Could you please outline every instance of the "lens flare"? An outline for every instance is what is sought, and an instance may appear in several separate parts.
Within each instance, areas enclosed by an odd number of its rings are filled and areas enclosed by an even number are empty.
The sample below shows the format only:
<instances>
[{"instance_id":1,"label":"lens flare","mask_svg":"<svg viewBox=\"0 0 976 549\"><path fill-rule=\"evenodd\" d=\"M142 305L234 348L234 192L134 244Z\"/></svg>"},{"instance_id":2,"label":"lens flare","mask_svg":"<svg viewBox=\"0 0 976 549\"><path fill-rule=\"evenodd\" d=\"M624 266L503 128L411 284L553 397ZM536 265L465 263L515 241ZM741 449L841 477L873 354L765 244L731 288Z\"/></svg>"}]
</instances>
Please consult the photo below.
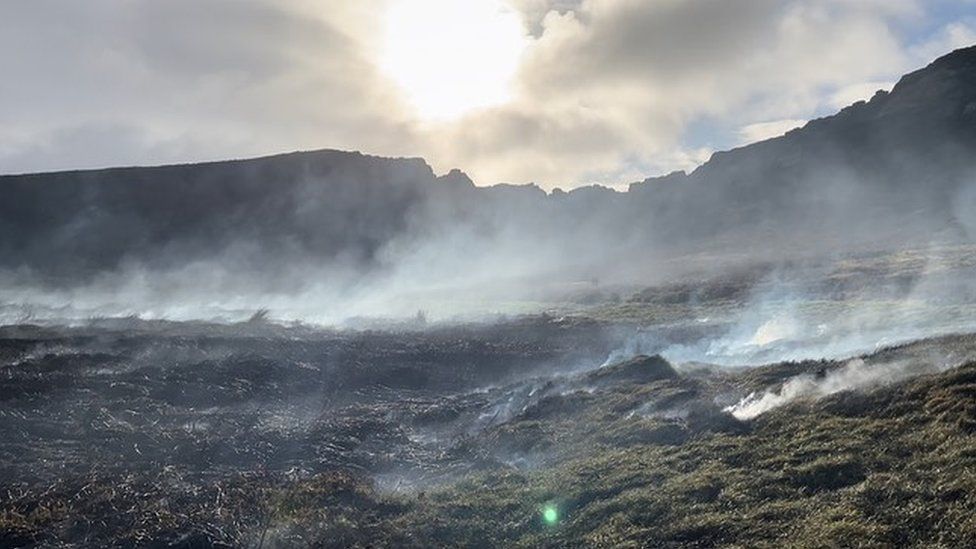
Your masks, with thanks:
<instances>
[{"instance_id":1,"label":"lens flare","mask_svg":"<svg viewBox=\"0 0 976 549\"><path fill-rule=\"evenodd\" d=\"M559 515L558 511L555 506L551 505L546 505L543 509L542 513L542 517L544 521L547 525L552 525L556 524L559 520Z\"/></svg>"}]
</instances>

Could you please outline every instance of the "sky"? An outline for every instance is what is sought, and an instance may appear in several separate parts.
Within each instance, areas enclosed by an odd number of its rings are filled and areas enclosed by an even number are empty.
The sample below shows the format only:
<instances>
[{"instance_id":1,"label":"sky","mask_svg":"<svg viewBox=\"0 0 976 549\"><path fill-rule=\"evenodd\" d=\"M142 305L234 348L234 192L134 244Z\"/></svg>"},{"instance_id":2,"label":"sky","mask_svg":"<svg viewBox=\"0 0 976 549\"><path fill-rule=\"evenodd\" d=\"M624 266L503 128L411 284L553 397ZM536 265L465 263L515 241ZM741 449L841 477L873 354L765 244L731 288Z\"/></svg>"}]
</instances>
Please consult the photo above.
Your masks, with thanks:
<instances>
[{"instance_id":1,"label":"sky","mask_svg":"<svg viewBox=\"0 0 976 549\"><path fill-rule=\"evenodd\" d=\"M481 184L534 182L547 189L596 183L613 186L700 165L714 152L774 136L892 86L899 77L956 48L976 44L976 0L84 0L6 0L0 3L0 174L127 165L150 165L235 158L323 148L353 150L384 156L424 157L439 174L457 166Z\"/></svg>"}]
</instances>

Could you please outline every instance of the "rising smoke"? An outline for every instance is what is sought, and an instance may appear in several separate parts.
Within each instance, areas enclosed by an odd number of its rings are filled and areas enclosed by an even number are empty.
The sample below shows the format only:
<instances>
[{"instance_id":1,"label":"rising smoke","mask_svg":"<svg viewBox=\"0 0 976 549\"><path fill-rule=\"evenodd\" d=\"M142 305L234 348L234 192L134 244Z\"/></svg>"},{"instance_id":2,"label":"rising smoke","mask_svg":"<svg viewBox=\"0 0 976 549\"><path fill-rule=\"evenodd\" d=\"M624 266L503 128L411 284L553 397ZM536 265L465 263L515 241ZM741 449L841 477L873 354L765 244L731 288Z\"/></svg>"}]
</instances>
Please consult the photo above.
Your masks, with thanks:
<instances>
[{"instance_id":1,"label":"rising smoke","mask_svg":"<svg viewBox=\"0 0 976 549\"><path fill-rule=\"evenodd\" d=\"M761 393L752 393L736 404L724 409L740 420L749 420L774 409L802 399L816 399L842 392L864 390L895 383L921 375L936 373L949 369L952 365L945 363L940 364L922 361L906 361L890 363L869 363L861 359L855 359L846 363L843 367L826 373L822 376L807 374L788 379L777 389L768 389Z\"/></svg>"},{"instance_id":2,"label":"rising smoke","mask_svg":"<svg viewBox=\"0 0 976 549\"><path fill-rule=\"evenodd\" d=\"M961 49L871 100L776 139L718 155L694 172L634 183L626 193L595 187L548 194L534 186L477 187L460 171L439 177L420 159L385 159L331 150L204 165L0 177L0 276L2 320L136 315L146 318L242 320L264 307L277 319L337 324L359 317L412 317L420 310L438 320L538 311L608 288L637 289L759 265L819 265L869 253L967 246L973 242L973 158L976 87L962 67L975 53ZM824 300L818 287L763 288L753 307L737 308L738 318L720 320L730 330L703 350L688 351L686 358L729 362L774 356L801 357L811 352L796 340L811 339L838 354L902 335L885 331L891 324L926 331L930 312L904 288L951 301L958 290L970 291L963 278L952 279L967 265L951 265L948 274L933 270L920 280L893 278L869 267L853 278L882 286L882 292L851 288L856 297L873 294L871 303L834 298L857 305L847 312ZM923 83L933 77L942 83L935 93Z\"/></svg>"}]
</instances>

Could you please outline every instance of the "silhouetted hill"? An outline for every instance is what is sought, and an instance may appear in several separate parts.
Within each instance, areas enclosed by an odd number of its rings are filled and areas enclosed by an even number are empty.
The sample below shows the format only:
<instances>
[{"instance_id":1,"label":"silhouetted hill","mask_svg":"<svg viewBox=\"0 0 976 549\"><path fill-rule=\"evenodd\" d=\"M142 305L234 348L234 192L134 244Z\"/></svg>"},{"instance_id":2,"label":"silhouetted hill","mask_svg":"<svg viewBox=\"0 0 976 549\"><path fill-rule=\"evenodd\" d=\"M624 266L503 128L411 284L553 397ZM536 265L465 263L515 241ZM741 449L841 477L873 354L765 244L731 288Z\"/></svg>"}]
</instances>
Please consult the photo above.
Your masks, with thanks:
<instances>
[{"instance_id":1,"label":"silhouetted hill","mask_svg":"<svg viewBox=\"0 0 976 549\"><path fill-rule=\"evenodd\" d=\"M291 288L310 267L340 269L346 282L379 272L403 271L434 284L445 280L535 277L578 277L640 272L664 260L704 251L749 259L862 248L895 247L911 242L971 239L976 227L976 47L959 50L904 78L890 91L780 137L719 154L691 174L678 173L633 184L627 194L594 187L547 194L534 185L478 187L460 170L438 177L422 159L390 159L337 151L302 152L256 159L188 165L0 176L0 269L22 284L69 287L129 268L150 275L210 261L222 267L227 281L246 277L260 287Z\"/></svg>"},{"instance_id":2,"label":"silhouetted hill","mask_svg":"<svg viewBox=\"0 0 976 549\"><path fill-rule=\"evenodd\" d=\"M335 151L317 151L238 161L146 168L127 168L2 177L0 183L5 200L0 205L0 252L7 267L28 266L44 274L73 276L116 267L126 259L163 265L208 257L216 251L245 242L273 254L290 247L332 258L343 253L364 257L405 228L408 207L420 198L434 177L430 167L420 159L385 159Z\"/></svg>"},{"instance_id":3,"label":"silhouetted hill","mask_svg":"<svg viewBox=\"0 0 976 549\"><path fill-rule=\"evenodd\" d=\"M633 192L661 186L659 199L675 201L670 209L676 221L693 211L702 221L713 220L700 226L700 236L762 224L775 233L811 230L810 239L840 236L870 242L909 238L925 240L944 230L972 231L973 226L959 228L975 215L972 187L976 181L976 46L942 57L928 67L903 77L890 93L880 91L868 102L859 102L830 117L816 120L784 136L715 155L711 160L686 177L676 174L630 187Z\"/></svg>"}]
</instances>

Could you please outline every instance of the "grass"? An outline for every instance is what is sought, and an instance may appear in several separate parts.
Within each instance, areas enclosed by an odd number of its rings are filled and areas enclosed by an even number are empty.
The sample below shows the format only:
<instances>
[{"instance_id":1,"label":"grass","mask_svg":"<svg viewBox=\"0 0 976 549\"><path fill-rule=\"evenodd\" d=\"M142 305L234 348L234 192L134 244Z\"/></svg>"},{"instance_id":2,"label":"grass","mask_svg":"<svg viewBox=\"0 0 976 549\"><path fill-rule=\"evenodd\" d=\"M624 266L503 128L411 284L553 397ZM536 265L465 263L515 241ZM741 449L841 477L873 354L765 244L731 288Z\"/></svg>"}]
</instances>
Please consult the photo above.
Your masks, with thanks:
<instances>
[{"instance_id":1,"label":"grass","mask_svg":"<svg viewBox=\"0 0 976 549\"><path fill-rule=\"evenodd\" d=\"M976 543L976 522L969 511L976 505L976 441L969 426L973 415L970 379L976 375L976 365L970 364L959 371L928 378L868 396L877 406L868 414L848 416L837 402L797 405L762 416L751 432L737 435L710 433L679 445L650 444L605 451L544 470L475 477L407 505L403 514L391 519L396 531L440 545L483 546L630 546L828 547L871 546L963 547ZM559 524L551 528L537 521L537 506L556 501L562 515Z\"/></svg>"},{"instance_id":2,"label":"grass","mask_svg":"<svg viewBox=\"0 0 976 549\"><path fill-rule=\"evenodd\" d=\"M495 443L512 436L529 452L541 445L550 453L550 461L532 470L501 469L472 474L438 489L404 495L381 494L356 476L322 477L278 487L271 498L272 540L281 545L312 543L319 546L612 547L892 547L958 547L976 544L976 521L970 513L976 502L976 404L976 363L958 369L865 394L841 393L816 402L799 402L763 415L746 429L729 432L718 429L688 429L666 421L640 417L621 418L605 408L634 394L648 395L644 385L587 402L578 414L562 421L514 420L490 435ZM668 393L668 382L657 382L652 393ZM566 437L573 423L586 425ZM559 516L546 520L546 510L554 510Z\"/></svg>"},{"instance_id":3,"label":"grass","mask_svg":"<svg viewBox=\"0 0 976 549\"><path fill-rule=\"evenodd\" d=\"M792 376L822 372L842 365L828 360L782 363L742 370L675 371L653 357L539 384L525 404L429 455L408 434L443 433L492 402L487 393L446 399L442 396L509 379L529 366L575 358L590 363L607 355L590 352L602 339L581 317L498 327L499 336L451 329L435 336L321 335L322 343L295 329L283 336L256 314L246 341L230 333L200 339L216 358L196 347L195 335L178 332L142 369L129 368L161 341L147 332L145 343L115 342L106 356L91 351L26 357L31 347L14 336L6 340L0 426L10 445L1 449L3 471L23 472L0 479L0 547L638 547L976 547L976 363L863 393L841 392L819 400L799 400L745 423L734 419L716 405L777 386ZM710 329L737 316L749 300L718 280L704 307L693 304L683 287L630 300L586 306L567 304L557 310L615 322L694 324L707 315ZM796 314L810 319L902 315L909 320L969 318L970 303L941 302L924 309L874 296L848 300L820 296L796 305ZM959 336L899 346L872 355L877 361L958 361L976 356L976 336ZM927 254L915 253L855 260L839 266L834 278L918 273L930 264ZM366 391L363 402L324 401L310 412L267 416L258 413L307 393L315 396L338 384L340 397L383 386L397 396L393 403ZM373 481L375 472L396 476L402 460L434 468L450 464L451 474L403 490ZM971 268L976 252L951 250L950 268ZM17 462L18 447L36 460L37 468ZM435 380L443 393L424 393ZM345 367L307 368L335 362Z\"/></svg>"},{"instance_id":4,"label":"grass","mask_svg":"<svg viewBox=\"0 0 976 549\"><path fill-rule=\"evenodd\" d=\"M707 379L656 379L587 394L572 406L557 405L549 416L539 411L492 428L478 444L509 453L540 454L536 466L526 469L492 467L466 474L437 488L398 494L378 492L367 475L338 470L299 479L280 474L227 476L223 482L201 485L189 475L169 468L157 476L97 476L57 483L41 491L7 492L0 511L0 546L76 544L133 547L151 542L176 547L250 546L277 547L579 547L961 547L976 544L976 411L976 362L958 369L866 393L842 393L817 401L801 401L772 411L747 424L723 423L705 412L689 413L681 419L619 413L641 402L687 403L712 393ZM820 365L784 365L784 373ZM770 373L746 372L764 381Z\"/></svg>"}]
</instances>

